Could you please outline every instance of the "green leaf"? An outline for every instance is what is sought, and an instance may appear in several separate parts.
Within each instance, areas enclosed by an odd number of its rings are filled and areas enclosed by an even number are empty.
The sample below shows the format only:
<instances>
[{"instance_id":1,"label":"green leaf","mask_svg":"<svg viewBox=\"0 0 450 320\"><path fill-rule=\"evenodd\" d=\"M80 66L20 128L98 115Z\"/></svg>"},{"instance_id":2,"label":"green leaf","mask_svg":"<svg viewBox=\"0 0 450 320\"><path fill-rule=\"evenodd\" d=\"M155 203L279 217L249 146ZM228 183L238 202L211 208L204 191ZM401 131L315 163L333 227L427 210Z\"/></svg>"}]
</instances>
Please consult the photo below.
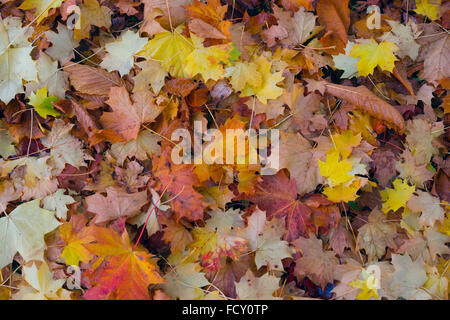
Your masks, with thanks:
<instances>
[{"instance_id":1,"label":"green leaf","mask_svg":"<svg viewBox=\"0 0 450 320\"><path fill-rule=\"evenodd\" d=\"M55 117L61 115L58 111L57 112L51 102L57 102L58 98L55 95L47 96L47 87L37 90L36 93L32 93L29 98L29 104L34 106L35 110L41 117L45 118L49 115Z\"/></svg>"}]
</instances>

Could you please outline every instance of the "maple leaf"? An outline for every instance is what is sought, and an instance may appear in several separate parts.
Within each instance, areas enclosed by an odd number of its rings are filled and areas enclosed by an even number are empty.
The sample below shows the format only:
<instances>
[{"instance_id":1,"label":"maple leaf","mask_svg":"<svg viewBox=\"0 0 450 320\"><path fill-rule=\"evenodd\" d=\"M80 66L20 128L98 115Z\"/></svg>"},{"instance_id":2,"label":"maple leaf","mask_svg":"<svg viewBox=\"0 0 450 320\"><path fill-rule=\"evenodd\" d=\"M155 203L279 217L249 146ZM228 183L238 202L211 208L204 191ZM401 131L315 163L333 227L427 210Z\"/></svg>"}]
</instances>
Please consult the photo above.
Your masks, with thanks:
<instances>
[{"instance_id":1,"label":"maple leaf","mask_svg":"<svg viewBox=\"0 0 450 320\"><path fill-rule=\"evenodd\" d=\"M330 230L329 235L329 245L336 254L340 255L344 252L345 248L353 248L353 238L351 234L347 228L348 220L347 218L342 218L339 223L338 226Z\"/></svg>"},{"instance_id":2,"label":"maple leaf","mask_svg":"<svg viewBox=\"0 0 450 320\"><path fill-rule=\"evenodd\" d=\"M237 282L244 276L248 269L249 265L252 265L253 261L253 257L250 255L242 255L238 260L234 260L226 258L221 259L226 261L220 261L221 268L216 271L209 271L206 275L207 279L214 285L223 292L226 297L233 298L237 298L236 289L235 283Z\"/></svg>"},{"instance_id":3,"label":"maple leaf","mask_svg":"<svg viewBox=\"0 0 450 320\"><path fill-rule=\"evenodd\" d=\"M98 242L85 245L90 251L98 256L103 258L101 265L90 274L93 286L85 292L84 298L89 300L93 299L98 300L105 299L130 300L128 299L141 300L150 299L147 287L151 284L155 284L164 283L164 279L159 275L156 262L152 261L152 255L142 248L134 248L125 229L121 235L113 229L95 227L92 230L92 234Z\"/></svg>"},{"instance_id":4,"label":"maple leaf","mask_svg":"<svg viewBox=\"0 0 450 320\"><path fill-rule=\"evenodd\" d=\"M344 159L348 158L348 157L352 152L353 148L357 147L361 142L362 136L361 138L361 133L356 134L356 135L350 130L346 130L340 134L336 134L332 135L332 140L334 143L335 149L341 156Z\"/></svg>"},{"instance_id":5,"label":"maple leaf","mask_svg":"<svg viewBox=\"0 0 450 320\"><path fill-rule=\"evenodd\" d=\"M152 194L152 205L148 209L148 210L141 213L135 216L128 220L128 223L136 225L140 227L144 225L146 230L149 237L155 233L161 230L158 220L157 215L153 213L155 207L163 211L167 211L170 206L164 205L159 205L155 206L155 203L159 197L157 193L152 189L155 194Z\"/></svg>"},{"instance_id":6,"label":"maple leaf","mask_svg":"<svg viewBox=\"0 0 450 320\"><path fill-rule=\"evenodd\" d=\"M260 277L256 277L249 269L246 274L239 280L241 281L235 283L237 296L241 300L275 300L281 299L272 295L279 287L280 279L268 273L266 273Z\"/></svg>"},{"instance_id":7,"label":"maple leaf","mask_svg":"<svg viewBox=\"0 0 450 320\"><path fill-rule=\"evenodd\" d=\"M275 5L273 5L274 13L278 20L278 26L284 29L287 35L287 40L282 40L282 43L286 43L289 45L293 45L295 46L303 43L311 37L313 36L313 31L315 30L316 16L312 13L308 12L302 7L294 13L293 17L291 17L291 14L282 10L282 9ZM276 26L273 26L266 31L268 32Z\"/></svg>"},{"instance_id":8,"label":"maple leaf","mask_svg":"<svg viewBox=\"0 0 450 320\"><path fill-rule=\"evenodd\" d=\"M165 82L165 78L168 74L161 66L160 64L154 61L142 61L135 64L142 69L134 78L135 84L133 90L135 92L147 89L148 85L150 85L154 93L158 95Z\"/></svg>"},{"instance_id":9,"label":"maple leaf","mask_svg":"<svg viewBox=\"0 0 450 320\"><path fill-rule=\"evenodd\" d=\"M60 7L62 3L65 0L25 0L19 7L19 9L29 10L31 9L35 9L35 13L37 24L39 24L48 16L49 10Z\"/></svg>"},{"instance_id":10,"label":"maple leaf","mask_svg":"<svg viewBox=\"0 0 450 320\"><path fill-rule=\"evenodd\" d=\"M384 221L385 217L382 212L375 208L370 214L368 218L368 223L358 229L358 235L356 241L356 243L359 249L364 249L368 257L369 261L373 261L376 258L381 258L385 253L386 247L396 248L394 241L393 241L396 235L396 227L391 223Z\"/></svg>"},{"instance_id":11,"label":"maple leaf","mask_svg":"<svg viewBox=\"0 0 450 320\"><path fill-rule=\"evenodd\" d=\"M121 76L128 74L133 66L134 62L134 55L142 49L147 42L148 38L141 38L138 33L136 33L130 30L128 30L121 34L118 39L105 45L105 49L108 53L103 60L100 65L100 66L104 68L110 72L114 70L118 70Z\"/></svg>"},{"instance_id":12,"label":"maple leaf","mask_svg":"<svg viewBox=\"0 0 450 320\"><path fill-rule=\"evenodd\" d=\"M1 242L3 246L0 256L0 269L11 263L15 254L19 252L22 257L25 261L36 260L43 261L43 254L45 247L44 235L57 228L60 224L56 219L53 212L39 208L40 199L36 199L22 204L16 207L11 213L4 217L0 218L0 232Z\"/></svg>"},{"instance_id":13,"label":"maple leaf","mask_svg":"<svg viewBox=\"0 0 450 320\"><path fill-rule=\"evenodd\" d=\"M269 220L275 217L281 218L285 216L286 226L286 233L284 237L286 241L291 241L297 238L301 235L307 235L309 230L314 230L311 215L311 209L297 199L297 192L295 179L289 180L282 169L276 175L264 176L261 182L255 186L255 192L249 195L248 199L258 205L258 207L265 211Z\"/></svg>"},{"instance_id":14,"label":"maple leaf","mask_svg":"<svg viewBox=\"0 0 450 320\"><path fill-rule=\"evenodd\" d=\"M179 265L165 276L165 282L162 286L165 292L175 299L190 300L196 299L204 294L201 288L211 283L206 278L204 273L200 271L201 269L200 265L193 263L186 263Z\"/></svg>"},{"instance_id":15,"label":"maple leaf","mask_svg":"<svg viewBox=\"0 0 450 320\"><path fill-rule=\"evenodd\" d=\"M275 99L282 95L283 89L276 85L283 80L282 71L271 73L272 63L270 60L265 57L261 55L253 61L258 67L258 72L262 75L261 85L257 86L254 86L247 81L246 82L246 86L241 91L241 96L244 97L255 95L262 103L266 104L268 99Z\"/></svg>"},{"instance_id":16,"label":"maple leaf","mask_svg":"<svg viewBox=\"0 0 450 320\"><path fill-rule=\"evenodd\" d=\"M354 201L358 197L357 192L360 188L360 180L358 179L350 182L350 184L346 183L331 187L325 187L323 192L327 197L328 200L338 203L339 202L345 202Z\"/></svg>"},{"instance_id":17,"label":"maple leaf","mask_svg":"<svg viewBox=\"0 0 450 320\"><path fill-rule=\"evenodd\" d=\"M273 219L269 222L266 222L266 213L258 209L248 218L248 227L237 233L242 233L242 236L248 240L250 250L255 251L255 262L258 269L266 265L269 269L282 271L283 269L282 259L291 257L291 251L287 242L281 240L283 236L285 222L281 219Z\"/></svg>"},{"instance_id":18,"label":"maple leaf","mask_svg":"<svg viewBox=\"0 0 450 320\"><path fill-rule=\"evenodd\" d=\"M150 177L143 175L144 168L136 161L131 161L126 164L126 169L118 167L115 168L115 172L121 185L125 185L130 192L136 192L140 188L145 187ZM161 207L162 209L162 204Z\"/></svg>"},{"instance_id":19,"label":"maple leaf","mask_svg":"<svg viewBox=\"0 0 450 320\"><path fill-rule=\"evenodd\" d=\"M182 35L184 27L179 25L173 32L164 32L156 34L154 38L149 41L137 54L146 58L147 59L153 59L159 62L164 69L174 77L189 77L184 68L184 60L192 53L195 48L192 40Z\"/></svg>"},{"instance_id":20,"label":"maple leaf","mask_svg":"<svg viewBox=\"0 0 450 320\"><path fill-rule=\"evenodd\" d=\"M57 111L56 111L52 103L58 100L58 98L54 96L47 96L47 87L37 90L36 93L32 93L29 98L30 99L29 104L33 106L35 110L41 117L45 118L49 115L56 117L61 114Z\"/></svg>"},{"instance_id":21,"label":"maple leaf","mask_svg":"<svg viewBox=\"0 0 450 320\"><path fill-rule=\"evenodd\" d=\"M410 199L415 190L415 186L409 186L407 182L398 178L392 182L394 189L388 188L384 190L380 191L383 202L384 200L382 209L385 214L391 210L395 212L399 209L406 206L407 201Z\"/></svg>"},{"instance_id":22,"label":"maple leaf","mask_svg":"<svg viewBox=\"0 0 450 320\"><path fill-rule=\"evenodd\" d=\"M360 59L357 63L358 70L359 76L367 76L373 73L375 68L378 66L385 71L393 72L394 66L394 61L399 60L395 57L394 52L398 50L398 46L391 42L385 41L378 43L372 39L362 44L355 44L350 52L350 56L356 58Z\"/></svg>"},{"instance_id":23,"label":"maple leaf","mask_svg":"<svg viewBox=\"0 0 450 320\"><path fill-rule=\"evenodd\" d=\"M202 20L198 19L192 19L194 20L190 20L188 25L190 32L191 32L203 38L218 39L223 40L228 39L226 35L216 28L207 23ZM231 24L229 21L223 21L226 23Z\"/></svg>"},{"instance_id":24,"label":"maple leaf","mask_svg":"<svg viewBox=\"0 0 450 320\"><path fill-rule=\"evenodd\" d=\"M192 3L192 0L171 0L169 3L165 0L145 0L141 1L145 4L145 8L144 12L148 14L147 20L158 18L157 21L159 26L162 30L161 26L167 29L169 28L172 30L177 26L185 22L186 20L185 8L184 7ZM152 16L151 13L156 13L156 16ZM144 29L144 30L153 29L150 27ZM152 26L152 22L149 22L151 27ZM153 28L156 28L154 25Z\"/></svg>"},{"instance_id":25,"label":"maple leaf","mask_svg":"<svg viewBox=\"0 0 450 320\"><path fill-rule=\"evenodd\" d=\"M9 103L17 93L24 93L22 80L29 81L37 80L37 74L36 63L32 59L30 54L33 49L32 43L26 41L29 34L28 30L22 28L20 18L10 17L3 19L0 18L0 64L3 66L0 71L0 99L5 103Z\"/></svg>"},{"instance_id":26,"label":"maple leaf","mask_svg":"<svg viewBox=\"0 0 450 320\"><path fill-rule=\"evenodd\" d=\"M54 163L55 167L61 171L65 168L66 164L69 164L77 168L81 166L86 166L85 160L93 160L93 158L86 153L82 148L82 142L69 134L74 125L72 124L66 124L62 119L56 119L53 124L52 130L47 137L43 138L42 142L44 146L50 149L50 156Z\"/></svg>"},{"instance_id":27,"label":"maple leaf","mask_svg":"<svg viewBox=\"0 0 450 320\"><path fill-rule=\"evenodd\" d=\"M258 65L253 62L243 63L245 62L236 62L235 64L226 68L226 72L225 76L231 78L230 83L233 89L237 91L242 91L248 85L254 87L261 87L263 75L258 71Z\"/></svg>"},{"instance_id":28,"label":"maple leaf","mask_svg":"<svg viewBox=\"0 0 450 320\"><path fill-rule=\"evenodd\" d=\"M65 93L68 88L68 77L66 73L61 70L58 66L58 62L53 60L50 56L44 53L41 53L39 58L36 62L36 68L38 72L38 81L31 81L25 84L26 90L26 95L29 96L31 92L36 91L39 89L48 88L48 94L54 96L58 98L65 98Z\"/></svg>"},{"instance_id":29,"label":"maple leaf","mask_svg":"<svg viewBox=\"0 0 450 320\"><path fill-rule=\"evenodd\" d=\"M58 23L57 28L58 34L50 30L45 33L47 38L53 45L45 51L49 56L56 60L59 60L62 65L68 62L75 57L74 48L78 47L79 41L73 39L73 30L68 29L66 26L59 22Z\"/></svg>"},{"instance_id":30,"label":"maple leaf","mask_svg":"<svg viewBox=\"0 0 450 320\"><path fill-rule=\"evenodd\" d=\"M432 20L436 20L439 19L440 15L440 8L441 0L417 0L415 12L425 16Z\"/></svg>"},{"instance_id":31,"label":"maple leaf","mask_svg":"<svg viewBox=\"0 0 450 320\"><path fill-rule=\"evenodd\" d=\"M100 119L105 128L113 130L120 135L127 141L137 138L142 123L153 122L155 119L161 112L163 108L150 101L153 97L150 93L143 91L138 92L133 95L134 104L131 101L129 95L125 87L111 87L109 98L106 102L112 107L113 112L103 114Z\"/></svg>"},{"instance_id":32,"label":"maple leaf","mask_svg":"<svg viewBox=\"0 0 450 320\"><path fill-rule=\"evenodd\" d=\"M330 186L335 186L349 181L355 177L349 174L353 167L353 163L346 159L339 160L339 153L334 151L326 155L326 162L319 160L318 165L320 172L321 176L328 178L327 180Z\"/></svg>"},{"instance_id":33,"label":"maple leaf","mask_svg":"<svg viewBox=\"0 0 450 320\"><path fill-rule=\"evenodd\" d=\"M202 43L203 39L192 34L190 35L195 48L189 55L187 55L184 61L184 71L189 77L193 77L198 74L202 75L204 81L206 82L210 79L214 80L218 80L224 77L225 71L223 65L228 63L231 55L232 46L229 44L212 46L205 48Z\"/></svg>"},{"instance_id":34,"label":"maple leaf","mask_svg":"<svg viewBox=\"0 0 450 320\"><path fill-rule=\"evenodd\" d=\"M425 265L421 257L414 261L413 262L409 255L402 255L392 254L392 263L395 269L395 271L392 276L391 291L397 297L401 297L405 299L416 299L420 300L425 299L429 299L429 295L424 291L421 288L427 280L427 276L425 270Z\"/></svg>"},{"instance_id":35,"label":"maple leaf","mask_svg":"<svg viewBox=\"0 0 450 320\"><path fill-rule=\"evenodd\" d=\"M36 158L29 158L25 157L14 160L6 161L0 158L0 164L1 174L4 178L8 174L12 172L15 168L23 166L25 167L25 172L22 173L22 177L24 180L26 186L31 187L35 187L37 183L41 180L45 180L51 176L51 168L46 164L49 158L47 155L46 157Z\"/></svg>"},{"instance_id":36,"label":"maple leaf","mask_svg":"<svg viewBox=\"0 0 450 320\"><path fill-rule=\"evenodd\" d=\"M328 282L332 282L334 274L333 273L334 266L338 263L338 259L335 257L335 253L332 251L324 251L322 245L322 240L316 238L314 234L310 233L308 238L301 237L293 242L294 246L301 251L303 257L297 258L294 273L299 279L306 275L311 278L312 281L320 285L322 288L326 286Z\"/></svg>"},{"instance_id":37,"label":"maple leaf","mask_svg":"<svg viewBox=\"0 0 450 320\"><path fill-rule=\"evenodd\" d=\"M64 194L65 190L63 189L58 189L56 192L48 196L43 199L43 205L44 209L51 211L56 211L56 217L65 220L67 219L67 212L68 210L66 206L68 204L72 204L76 202L72 197Z\"/></svg>"},{"instance_id":38,"label":"maple leaf","mask_svg":"<svg viewBox=\"0 0 450 320\"><path fill-rule=\"evenodd\" d=\"M162 139L157 135L149 131L144 130L139 132L137 138L126 142L121 142L113 143L110 150L112 156L116 158L118 164L122 165L127 157L134 157L139 160L146 160L149 156L161 154L161 148L158 143Z\"/></svg>"},{"instance_id":39,"label":"maple leaf","mask_svg":"<svg viewBox=\"0 0 450 320\"><path fill-rule=\"evenodd\" d=\"M414 60L418 57L420 45L415 41L421 33L418 29L418 26L411 20L405 25L393 20L387 20L387 23L393 28L378 39L396 44L399 48L398 52L396 53L398 57L403 58L407 56Z\"/></svg>"},{"instance_id":40,"label":"maple leaf","mask_svg":"<svg viewBox=\"0 0 450 320\"><path fill-rule=\"evenodd\" d=\"M94 222L98 224L122 217L130 217L137 214L143 205L147 203L147 195L146 191L129 194L117 187L108 187L106 190L107 196L105 197L98 193L91 196L86 197L87 210L96 214Z\"/></svg>"},{"instance_id":41,"label":"maple leaf","mask_svg":"<svg viewBox=\"0 0 450 320\"><path fill-rule=\"evenodd\" d=\"M62 279L55 280L46 262L42 262L39 268L37 266L34 261L31 266L23 266L22 272L23 278L29 286L23 284L19 286L19 291L13 294L13 299L28 300L53 300L70 299L70 292L62 288L66 280Z\"/></svg>"},{"instance_id":42,"label":"maple leaf","mask_svg":"<svg viewBox=\"0 0 450 320\"><path fill-rule=\"evenodd\" d=\"M416 192L419 196L413 195L407 203L407 207L414 212L421 212L420 221L421 226L428 226L433 227L436 221L443 223L445 215L444 210L441 206L438 198L432 196L427 192L417 190Z\"/></svg>"}]
</instances>

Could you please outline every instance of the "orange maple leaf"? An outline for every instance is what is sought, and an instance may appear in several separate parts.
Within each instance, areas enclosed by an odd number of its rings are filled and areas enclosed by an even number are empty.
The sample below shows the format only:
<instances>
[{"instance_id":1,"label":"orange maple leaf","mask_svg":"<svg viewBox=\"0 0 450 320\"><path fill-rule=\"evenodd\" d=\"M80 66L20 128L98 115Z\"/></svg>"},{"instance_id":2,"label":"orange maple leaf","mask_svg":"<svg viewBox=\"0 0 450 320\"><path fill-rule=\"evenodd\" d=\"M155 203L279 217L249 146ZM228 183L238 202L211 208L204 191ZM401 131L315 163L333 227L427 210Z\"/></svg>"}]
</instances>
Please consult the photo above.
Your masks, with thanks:
<instances>
[{"instance_id":1,"label":"orange maple leaf","mask_svg":"<svg viewBox=\"0 0 450 320\"><path fill-rule=\"evenodd\" d=\"M99 256L100 265L96 268L99 263L95 263L92 269L88 270L85 274L93 285L90 289L86 291L84 298L90 300L132 300L142 300L149 299L148 286L152 284L164 283L163 278L159 275L156 263L150 259L154 256L147 252L144 248L140 247L134 250L126 230L121 234L111 228L93 227L91 233L98 242L85 245L91 252Z\"/></svg>"}]
</instances>

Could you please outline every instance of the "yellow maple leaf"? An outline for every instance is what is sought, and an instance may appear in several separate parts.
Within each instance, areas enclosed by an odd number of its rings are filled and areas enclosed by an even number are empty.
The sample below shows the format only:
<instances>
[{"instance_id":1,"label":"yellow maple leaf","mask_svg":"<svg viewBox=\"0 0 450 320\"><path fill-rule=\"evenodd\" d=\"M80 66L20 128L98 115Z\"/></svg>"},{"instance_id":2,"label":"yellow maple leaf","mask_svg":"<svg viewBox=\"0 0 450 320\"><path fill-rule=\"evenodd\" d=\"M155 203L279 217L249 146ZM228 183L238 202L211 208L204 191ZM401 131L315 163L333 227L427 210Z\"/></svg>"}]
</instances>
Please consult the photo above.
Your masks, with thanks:
<instances>
[{"instance_id":1,"label":"yellow maple leaf","mask_svg":"<svg viewBox=\"0 0 450 320\"><path fill-rule=\"evenodd\" d=\"M318 162L319 169L322 176L328 178L330 186L335 186L349 181L355 177L348 173L352 170L353 164L351 161L345 159L339 160L339 152L333 152L328 154L327 153L326 161L324 162L320 160Z\"/></svg>"},{"instance_id":2,"label":"yellow maple leaf","mask_svg":"<svg viewBox=\"0 0 450 320\"><path fill-rule=\"evenodd\" d=\"M260 56L253 62L257 65L258 71L262 76L261 86L254 86L247 82L247 84L241 92L241 96L244 97L255 95L262 103L266 104L268 99L275 99L282 95L283 89L276 85L283 80L282 71L272 73L272 62L264 56Z\"/></svg>"},{"instance_id":3,"label":"yellow maple leaf","mask_svg":"<svg viewBox=\"0 0 450 320\"><path fill-rule=\"evenodd\" d=\"M216 81L224 77L225 73L224 64L227 64L230 57L230 53L232 49L232 45L228 43L229 44L211 46L206 48L203 45L203 38L197 36L191 33L191 38L196 48L185 58L184 64L185 62L184 70L191 78L198 74L201 74L205 82L211 79Z\"/></svg>"},{"instance_id":4,"label":"yellow maple leaf","mask_svg":"<svg viewBox=\"0 0 450 320\"><path fill-rule=\"evenodd\" d=\"M387 188L379 192L384 203L382 209L385 214L391 210L395 212L402 207L405 207L406 203L411 197L415 190L415 186L409 186L407 182L404 180L397 178L393 182L394 189Z\"/></svg>"},{"instance_id":5,"label":"yellow maple leaf","mask_svg":"<svg viewBox=\"0 0 450 320\"><path fill-rule=\"evenodd\" d=\"M252 87L260 87L262 83L262 75L258 71L258 67L255 63L251 62L246 63L244 62L236 62L234 65L226 68L226 77L230 77L230 83L235 91L241 91L245 88L247 84Z\"/></svg>"},{"instance_id":6,"label":"yellow maple leaf","mask_svg":"<svg viewBox=\"0 0 450 320\"><path fill-rule=\"evenodd\" d=\"M38 24L45 19L48 15L49 10L53 8L57 8L61 6L61 5L64 0L26 0L20 5L19 9L29 10L32 9L36 9L35 15L37 19L36 20L37 24Z\"/></svg>"},{"instance_id":7,"label":"yellow maple leaf","mask_svg":"<svg viewBox=\"0 0 450 320\"><path fill-rule=\"evenodd\" d=\"M357 63L357 65L359 76L366 76L373 73L375 68L379 66L382 70L392 72L394 68L394 63L397 59L393 53L399 49L395 44L391 42L385 41L378 44L375 40L371 39L371 40L365 43L361 44L355 44L350 52L350 56L354 58L361 58Z\"/></svg>"},{"instance_id":8,"label":"yellow maple leaf","mask_svg":"<svg viewBox=\"0 0 450 320\"><path fill-rule=\"evenodd\" d=\"M349 185L343 184L333 187L325 187L323 192L327 197L330 201L338 203L339 202L346 202L353 201L359 196L356 194L360 187L360 180L358 179L354 181Z\"/></svg>"},{"instance_id":9,"label":"yellow maple leaf","mask_svg":"<svg viewBox=\"0 0 450 320\"><path fill-rule=\"evenodd\" d=\"M417 7L414 11L417 13L427 17L432 20L436 20L440 18L440 10L441 0L416 0L416 7Z\"/></svg>"},{"instance_id":10,"label":"yellow maple leaf","mask_svg":"<svg viewBox=\"0 0 450 320\"><path fill-rule=\"evenodd\" d=\"M148 42L138 54L150 60L157 60L165 70L175 77L189 77L188 73L184 70L184 62L187 56L191 54L194 49L194 45L191 40L185 37L181 34L183 30L184 26L180 25L172 32L165 32L156 34L154 38Z\"/></svg>"},{"instance_id":11,"label":"yellow maple leaf","mask_svg":"<svg viewBox=\"0 0 450 320\"><path fill-rule=\"evenodd\" d=\"M333 141L336 148L336 151L340 154L343 159L347 158L351 153L354 147L358 146L361 142L362 136L361 138L361 133L356 134L356 136L351 130L347 130L340 134L336 134L332 135L332 141Z\"/></svg>"}]
</instances>

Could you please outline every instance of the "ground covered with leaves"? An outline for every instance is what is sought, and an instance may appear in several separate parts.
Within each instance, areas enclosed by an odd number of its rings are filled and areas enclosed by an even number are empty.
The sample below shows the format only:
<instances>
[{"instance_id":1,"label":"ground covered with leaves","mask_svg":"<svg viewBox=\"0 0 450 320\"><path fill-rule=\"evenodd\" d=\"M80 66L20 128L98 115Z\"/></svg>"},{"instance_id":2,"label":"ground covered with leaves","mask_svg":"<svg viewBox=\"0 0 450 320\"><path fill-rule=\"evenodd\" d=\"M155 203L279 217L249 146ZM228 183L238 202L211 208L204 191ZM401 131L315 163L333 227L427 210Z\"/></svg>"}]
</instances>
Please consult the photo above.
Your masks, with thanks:
<instances>
[{"instance_id":1,"label":"ground covered with leaves","mask_svg":"<svg viewBox=\"0 0 450 320\"><path fill-rule=\"evenodd\" d=\"M345 0L207 0L1 0L0 13L0 299L448 299L450 220L449 112L450 4L436 0L353 1ZM207 129L279 130L279 169L269 175L263 162L257 164L175 163L172 155L179 142L170 137L180 127L195 135L194 121L199 122L204 133ZM209 142L201 139L191 145L206 148ZM275 150L275 143L262 147L268 155ZM223 140L215 140L227 151ZM250 157L248 149L242 159Z\"/></svg>"}]
</instances>

